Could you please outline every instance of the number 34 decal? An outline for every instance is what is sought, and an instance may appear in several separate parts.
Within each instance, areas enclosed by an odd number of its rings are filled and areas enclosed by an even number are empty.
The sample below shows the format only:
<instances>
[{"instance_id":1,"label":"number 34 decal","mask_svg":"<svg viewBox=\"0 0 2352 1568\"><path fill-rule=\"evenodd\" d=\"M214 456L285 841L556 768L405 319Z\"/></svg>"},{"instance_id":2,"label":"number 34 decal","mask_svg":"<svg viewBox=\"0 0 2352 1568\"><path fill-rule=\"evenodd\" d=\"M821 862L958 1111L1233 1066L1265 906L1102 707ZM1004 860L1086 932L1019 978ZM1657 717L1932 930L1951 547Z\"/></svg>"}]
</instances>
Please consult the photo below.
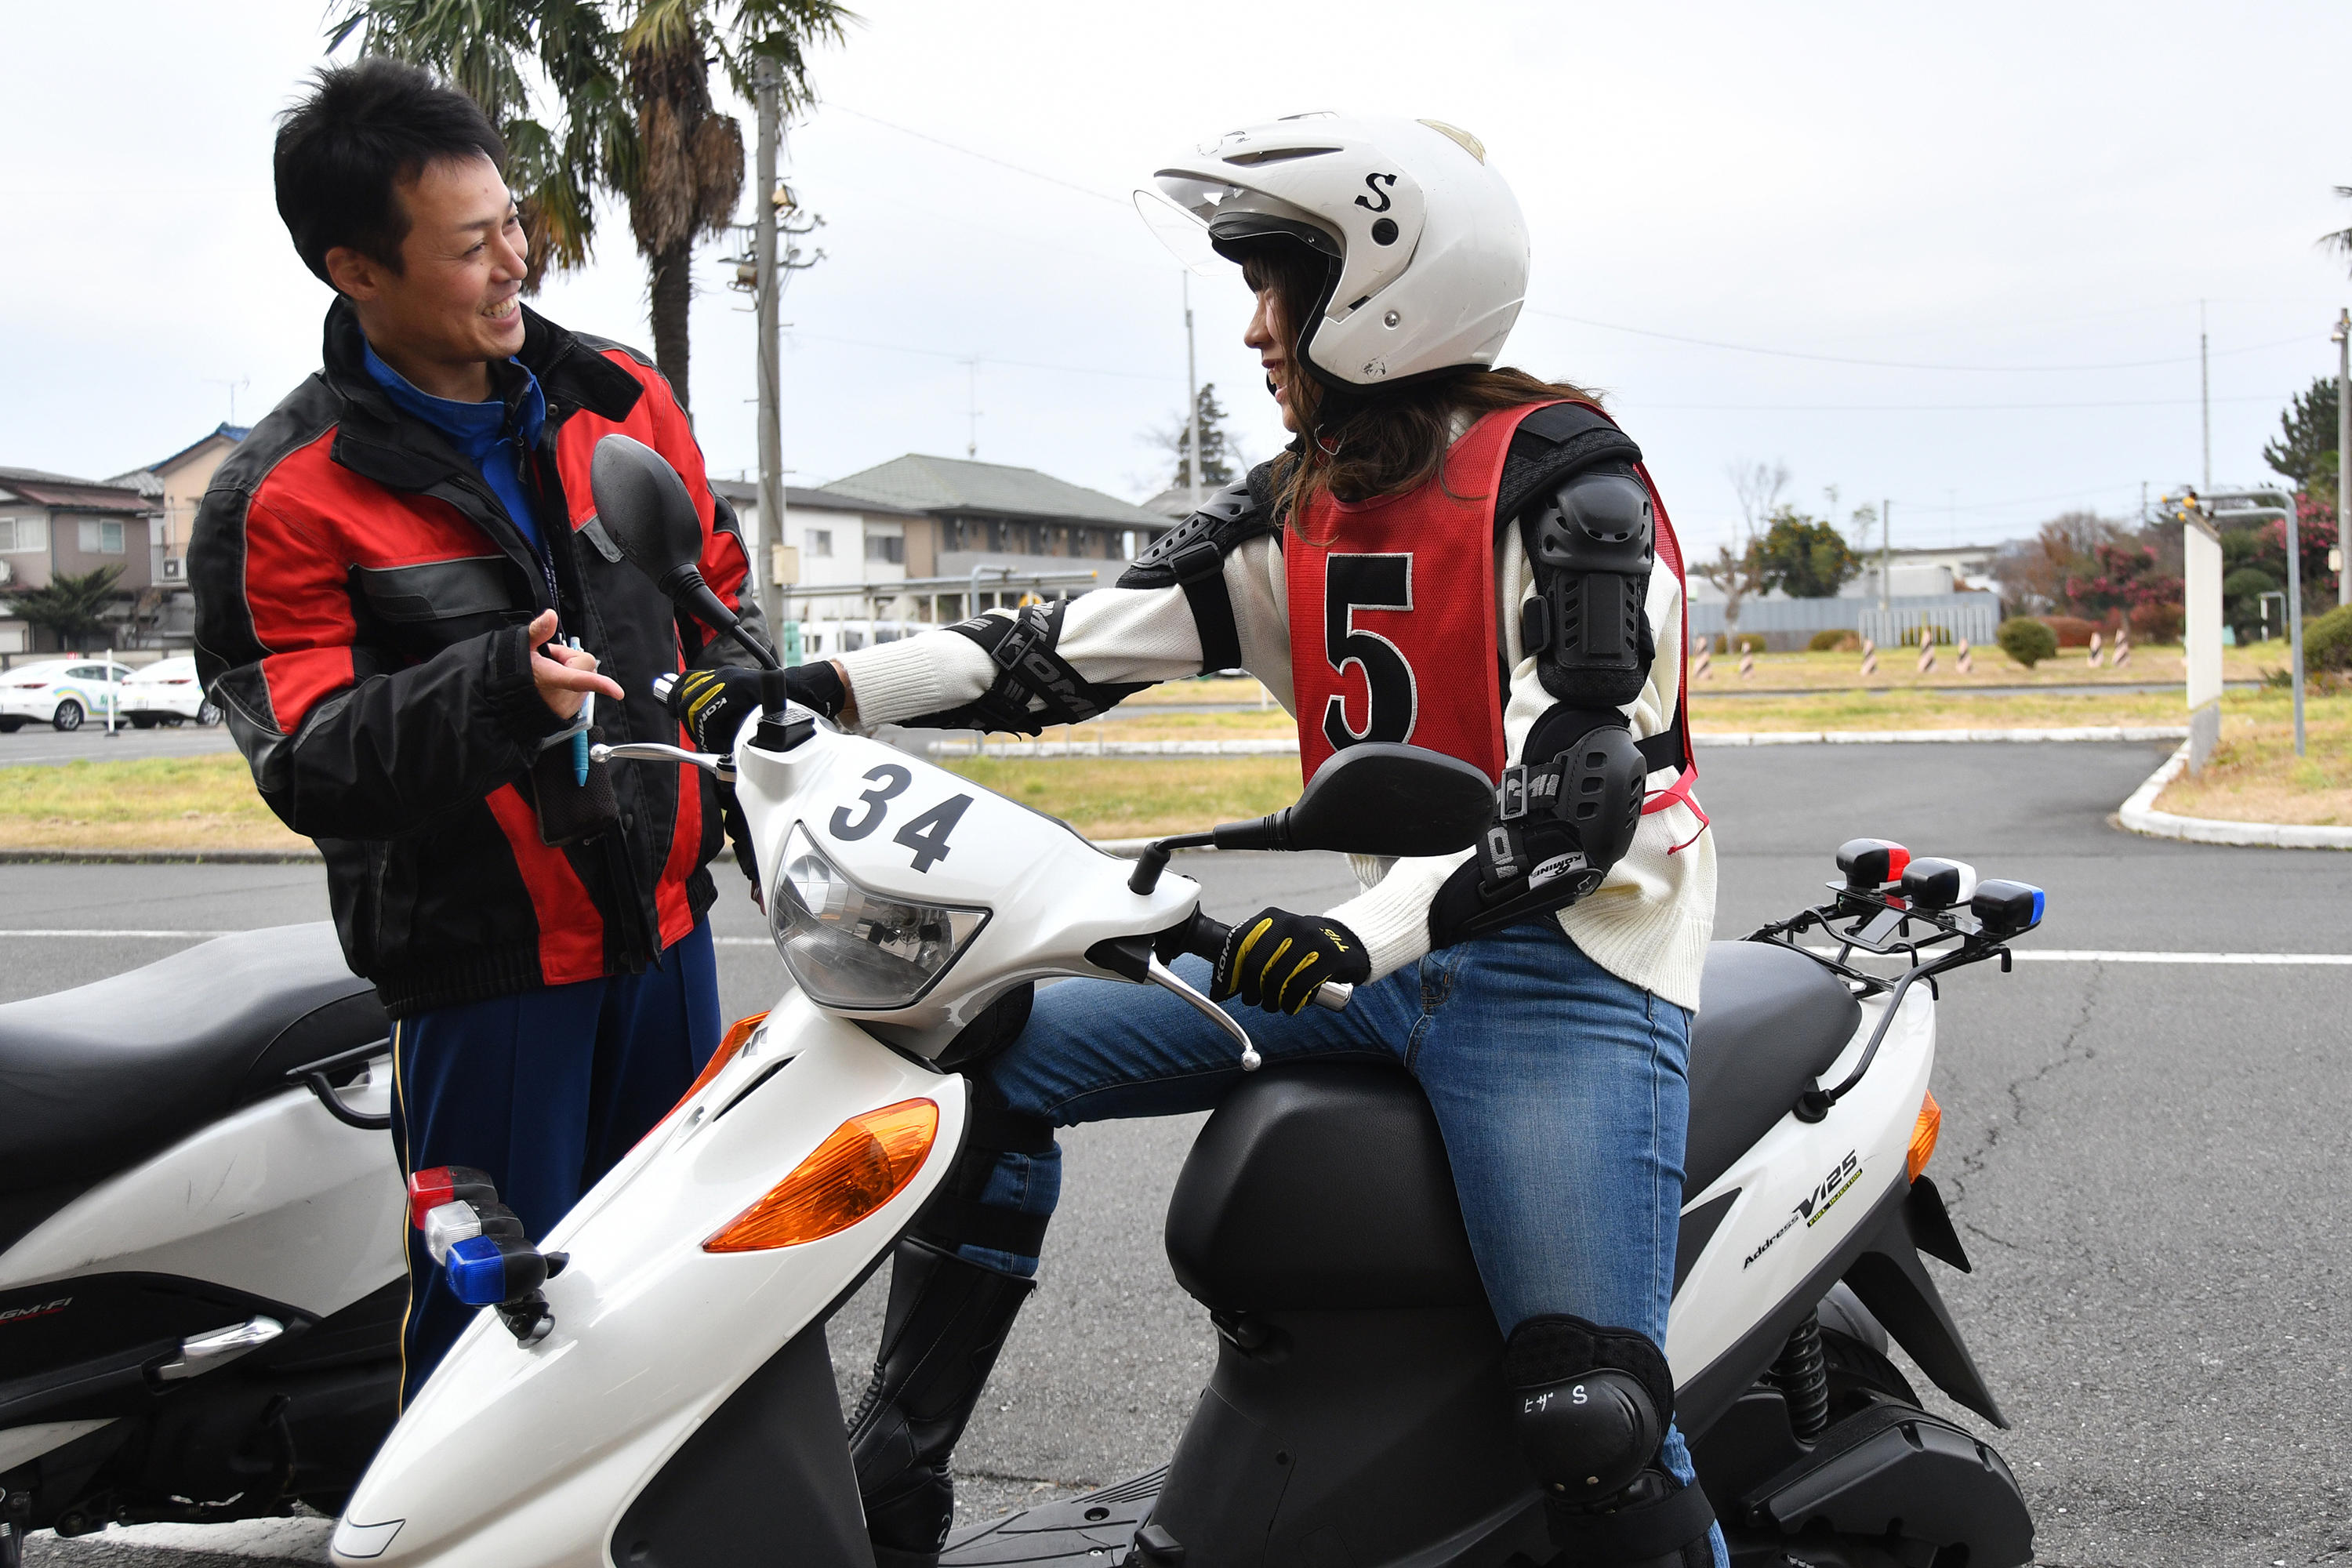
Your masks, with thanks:
<instances>
[{"instance_id":1,"label":"number 34 decal","mask_svg":"<svg viewBox=\"0 0 2352 1568\"><path fill-rule=\"evenodd\" d=\"M885 763L873 768L862 776L875 786L862 794L857 804L866 809L855 817L850 805L837 807L827 825L834 838L847 841L862 840L882 826L891 803L910 786L914 775L904 766ZM892 841L914 851L912 868L926 873L950 852L950 837L975 798L968 794L952 796L901 825Z\"/></svg>"}]
</instances>

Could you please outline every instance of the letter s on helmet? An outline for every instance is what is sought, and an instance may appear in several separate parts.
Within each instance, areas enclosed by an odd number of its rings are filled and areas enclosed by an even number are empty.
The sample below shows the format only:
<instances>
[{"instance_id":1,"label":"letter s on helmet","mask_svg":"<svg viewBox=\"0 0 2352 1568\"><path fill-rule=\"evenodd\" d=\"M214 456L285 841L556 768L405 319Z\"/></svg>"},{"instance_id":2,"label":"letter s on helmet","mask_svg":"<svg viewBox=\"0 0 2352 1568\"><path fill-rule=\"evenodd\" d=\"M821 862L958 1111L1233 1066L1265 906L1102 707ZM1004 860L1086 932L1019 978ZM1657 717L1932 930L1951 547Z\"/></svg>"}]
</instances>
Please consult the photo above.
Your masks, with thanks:
<instances>
[{"instance_id":1,"label":"letter s on helmet","mask_svg":"<svg viewBox=\"0 0 2352 1568\"><path fill-rule=\"evenodd\" d=\"M1156 173L1159 192L1207 229L1212 246L1229 260L1240 260L1253 241L1280 237L1304 244L1329 260L1323 295L1300 332L1296 353L1327 384L1362 388L1495 363L1522 306L1528 270L1529 244L1519 205L1474 136L1432 121L1308 115L1243 128Z\"/></svg>"}]
</instances>

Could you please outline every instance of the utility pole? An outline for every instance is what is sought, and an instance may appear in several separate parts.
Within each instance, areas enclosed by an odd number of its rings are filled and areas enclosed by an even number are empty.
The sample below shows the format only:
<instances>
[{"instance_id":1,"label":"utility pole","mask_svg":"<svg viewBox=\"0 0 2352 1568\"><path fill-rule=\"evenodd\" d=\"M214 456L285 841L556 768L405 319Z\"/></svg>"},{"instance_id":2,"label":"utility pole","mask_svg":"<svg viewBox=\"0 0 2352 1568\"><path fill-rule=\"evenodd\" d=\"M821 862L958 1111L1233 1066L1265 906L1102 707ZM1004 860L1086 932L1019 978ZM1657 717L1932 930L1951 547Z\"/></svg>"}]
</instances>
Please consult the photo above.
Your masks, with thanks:
<instances>
[{"instance_id":1,"label":"utility pole","mask_svg":"<svg viewBox=\"0 0 2352 1568\"><path fill-rule=\"evenodd\" d=\"M1882 633L1891 629L1890 574L1891 571L1891 499L1883 499L1881 510L1882 534L1881 575L1879 604L1882 618Z\"/></svg>"},{"instance_id":2,"label":"utility pole","mask_svg":"<svg viewBox=\"0 0 2352 1568\"><path fill-rule=\"evenodd\" d=\"M2336 513L2338 605L2352 605L2352 539L2347 539L2346 517L2352 509L2352 309L2341 310L2333 337L2339 348L2339 370L2337 378L2339 467Z\"/></svg>"},{"instance_id":3,"label":"utility pole","mask_svg":"<svg viewBox=\"0 0 2352 1568\"><path fill-rule=\"evenodd\" d=\"M783 640L774 564L784 538L785 506L781 444L777 202L777 168L780 135L780 97L774 63L761 59L755 67L758 122L754 208L754 253L757 271L758 494L759 539L754 542L752 566L758 601L771 637L781 646Z\"/></svg>"},{"instance_id":4,"label":"utility pole","mask_svg":"<svg viewBox=\"0 0 2352 1568\"><path fill-rule=\"evenodd\" d=\"M980 416L976 401L976 360L967 360L968 382L968 432L967 458L976 458L977 446L977 419Z\"/></svg>"},{"instance_id":5,"label":"utility pole","mask_svg":"<svg viewBox=\"0 0 2352 1568\"><path fill-rule=\"evenodd\" d=\"M2206 326L2206 301L2200 300L2200 404L2202 437L2202 479L2204 491L2210 493L2212 489L2210 395L2210 371Z\"/></svg>"},{"instance_id":6,"label":"utility pole","mask_svg":"<svg viewBox=\"0 0 2352 1568\"><path fill-rule=\"evenodd\" d=\"M1189 300L1190 271L1181 273L1183 282L1183 312L1187 341L1187 374L1188 395L1186 472L1191 510L1197 511L1201 505L1199 398L1197 386L1193 317Z\"/></svg>"}]
</instances>

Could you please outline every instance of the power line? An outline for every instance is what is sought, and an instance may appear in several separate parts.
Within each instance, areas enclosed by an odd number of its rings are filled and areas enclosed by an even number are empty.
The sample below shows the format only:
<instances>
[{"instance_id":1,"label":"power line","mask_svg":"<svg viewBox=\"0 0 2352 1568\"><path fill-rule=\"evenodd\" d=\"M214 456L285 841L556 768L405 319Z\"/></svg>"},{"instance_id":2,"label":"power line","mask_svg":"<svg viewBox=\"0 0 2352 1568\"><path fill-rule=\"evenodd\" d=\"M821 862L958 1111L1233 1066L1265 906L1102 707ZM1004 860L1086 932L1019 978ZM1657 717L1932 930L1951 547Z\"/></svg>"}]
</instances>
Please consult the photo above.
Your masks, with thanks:
<instances>
[{"instance_id":1,"label":"power line","mask_svg":"<svg viewBox=\"0 0 2352 1568\"><path fill-rule=\"evenodd\" d=\"M1825 354L1711 340L1608 322L1529 306L1523 309L1526 314L1664 341L1771 357L1869 367L1947 372L2011 373L2068 372L2154 367L2194 362L2198 355L2181 355L2137 361L2050 364L1971 364L1896 361ZM2245 353L2310 341L2307 333L2292 337L2221 352L2214 355Z\"/></svg>"},{"instance_id":2,"label":"power line","mask_svg":"<svg viewBox=\"0 0 2352 1568\"><path fill-rule=\"evenodd\" d=\"M788 328L784 330L789 337L887 352L908 353L948 360L960 363L976 363L1145 381L1165 384L1182 379L1173 375L1013 359L1007 359L838 336Z\"/></svg>"},{"instance_id":3,"label":"power line","mask_svg":"<svg viewBox=\"0 0 2352 1568\"><path fill-rule=\"evenodd\" d=\"M1122 205L1128 205L1126 199L947 141L942 138L837 104L828 104L828 108L982 162L1097 199Z\"/></svg>"},{"instance_id":4,"label":"power line","mask_svg":"<svg viewBox=\"0 0 2352 1568\"><path fill-rule=\"evenodd\" d=\"M1764 412L1871 412L2057 410L2197 405L2200 400L2192 398L2044 403L1903 405L1882 403L1839 405L1753 404L1738 405L1712 405L1650 403L1621 395L1615 401L1627 405L1655 411ZM2211 399L2215 403L2284 403L2290 395L2233 396Z\"/></svg>"}]
</instances>

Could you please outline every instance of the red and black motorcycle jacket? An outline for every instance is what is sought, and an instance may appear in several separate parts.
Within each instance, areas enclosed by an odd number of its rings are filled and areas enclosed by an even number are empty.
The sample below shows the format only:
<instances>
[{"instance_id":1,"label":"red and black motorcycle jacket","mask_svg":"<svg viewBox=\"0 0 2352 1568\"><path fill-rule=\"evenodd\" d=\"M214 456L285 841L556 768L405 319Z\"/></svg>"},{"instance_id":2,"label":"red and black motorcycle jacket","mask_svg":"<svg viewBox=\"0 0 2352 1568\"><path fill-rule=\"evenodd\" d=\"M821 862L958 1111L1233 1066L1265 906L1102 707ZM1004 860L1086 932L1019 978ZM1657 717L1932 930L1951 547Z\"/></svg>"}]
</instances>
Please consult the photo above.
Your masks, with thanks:
<instances>
[{"instance_id":1,"label":"red and black motorcycle jacket","mask_svg":"<svg viewBox=\"0 0 2352 1568\"><path fill-rule=\"evenodd\" d=\"M284 400L221 465L203 501L189 545L199 677L247 760L262 796L289 827L316 840L328 867L333 917L352 969L373 982L392 1016L643 969L690 931L716 896L706 865L722 844L716 785L693 767L636 764L611 769L617 825L562 848L545 843L527 774L543 739L566 727L538 697L524 627L550 605L628 696L599 700L594 721L604 741L680 741L680 729L649 688L689 662L742 662L687 620L624 555L596 518L588 478L594 444L615 430L648 444L677 468L704 518L703 577L757 628L756 611L738 602L749 563L732 513L712 495L688 420L658 371L628 349L562 330L529 310L521 361L540 381L549 409L538 446L522 466L548 552L544 564L472 464L433 428L398 411L365 370L356 314L340 299L327 315L323 367Z\"/></svg>"}]
</instances>

